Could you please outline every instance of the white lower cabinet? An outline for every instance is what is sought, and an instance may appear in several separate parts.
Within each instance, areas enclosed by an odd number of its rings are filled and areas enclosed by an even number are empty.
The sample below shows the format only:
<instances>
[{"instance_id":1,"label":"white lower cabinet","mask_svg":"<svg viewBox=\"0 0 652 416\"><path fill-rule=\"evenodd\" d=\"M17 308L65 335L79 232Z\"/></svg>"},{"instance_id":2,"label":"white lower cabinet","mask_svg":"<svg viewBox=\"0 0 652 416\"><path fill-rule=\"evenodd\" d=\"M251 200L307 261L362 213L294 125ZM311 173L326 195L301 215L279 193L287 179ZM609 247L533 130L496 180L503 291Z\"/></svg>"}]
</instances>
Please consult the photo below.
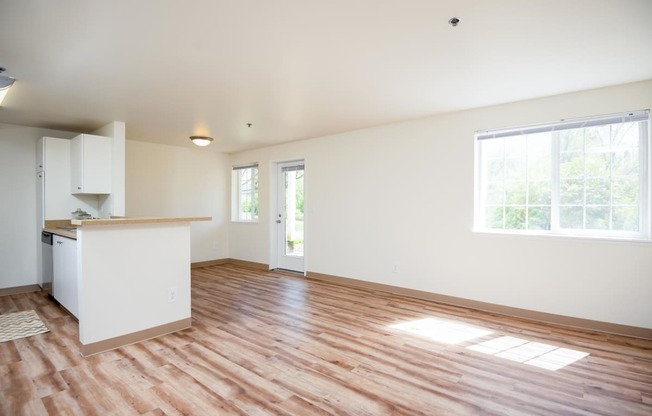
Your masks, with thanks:
<instances>
[{"instance_id":1,"label":"white lower cabinet","mask_svg":"<svg viewBox=\"0 0 652 416\"><path fill-rule=\"evenodd\" d=\"M77 240L54 235L53 238L53 296L58 302L76 317L78 318L79 301L78 300L78 284L77 261Z\"/></svg>"}]
</instances>

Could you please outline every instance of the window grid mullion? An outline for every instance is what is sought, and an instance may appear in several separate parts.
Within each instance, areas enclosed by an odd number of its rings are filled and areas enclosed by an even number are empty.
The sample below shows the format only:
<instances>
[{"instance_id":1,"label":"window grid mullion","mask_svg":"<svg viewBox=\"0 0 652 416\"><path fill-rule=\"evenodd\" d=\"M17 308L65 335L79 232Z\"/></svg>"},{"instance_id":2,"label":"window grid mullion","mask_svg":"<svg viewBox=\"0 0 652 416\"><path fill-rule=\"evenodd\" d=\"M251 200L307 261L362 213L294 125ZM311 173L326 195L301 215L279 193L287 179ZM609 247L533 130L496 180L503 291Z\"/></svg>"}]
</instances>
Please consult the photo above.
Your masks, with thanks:
<instances>
[{"instance_id":1,"label":"window grid mullion","mask_svg":"<svg viewBox=\"0 0 652 416\"><path fill-rule=\"evenodd\" d=\"M613 188L614 184L613 169L615 150L615 143L614 130L613 125L610 128L610 137L609 144L610 144L608 156L609 160L608 166L609 170L608 174L609 176L609 230L613 230L613 216L614 212L613 195L614 190Z\"/></svg>"},{"instance_id":2,"label":"window grid mullion","mask_svg":"<svg viewBox=\"0 0 652 416\"><path fill-rule=\"evenodd\" d=\"M526 136L525 157L525 217L525 222L524 226L526 230L530 230L529 223L529 159L530 155L529 153L530 141L529 136Z\"/></svg>"},{"instance_id":3,"label":"window grid mullion","mask_svg":"<svg viewBox=\"0 0 652 416\"><path fill-rule=\"evenodd\" d=\"M248 190L250 203L250 212L249 214L250 218L248 219L252 220L255 218L254 215L254 198L256 190L255 189L255 177L253 169L252 168L250 175L250 189Z\"/></svg>"},{"instance_id":4,"label":"window grid mullion","mask_svg":"<svg viewBox=\"0 0 652 416\"><path fill-rule=\"evenodd\" d=\"M583 188L582 197L582 229L586 229L586 210L587 206L586 201L586 145L586 132L584 129L583 134L583 142L582 151L583 155L582 164L582 190Z\"/></svg>"},{"instance_id":5,"label":"window grid mullion","mask_svg":"<svg viewBox=\"0 0 652 416\"><path fill-rule=\"evenodd\" d=\"M244 212L244 201L242 189L244 184L246 181L249 174L249 169L243 169L241 172L239 186L240 201L239 210L240 219L242 220L246 220L247 219Z\"/></svg>"},{"instance_id":6,"label":"window grid mullion","mask_svg":"<svg viewBox=\"0 0 652 416\"><path fill-rule=\"evenodd\" d=\"M560 191L559 187L560 181L560 158L561 152L559 140L560 132L553 132L551 139L551 165L552 170L551 181L551 216L550 227L551 231L558 232L560 228Z\"/></svg>"},{"instance_id":7,"label":"window grid mullion","mask_svg":"<svg viewBox=\"0 0 652 416\"><path fill-rule=\"evenodd\" d=\"M238 221L243 219L242 212L242 178L244 170L238 170L237 173L238 178L237 179L237 217Z\"/></svg>"},{"instance_id":8,"label":"window grid mullion","mask_svg":"<svg viewBox=\"0 0 652 416\"><path fill-rule=\"evenodd\" d=\"M650 180L652 165L652 147L650 142L652 139L652 134L650 130L650 123L647 121L639 124L639 232L645 232L647 238L652 238L652 225L650 224L652 213L652 184Z\"/></svg>"},{"instance_id":9,"label":"window grid mullion","mask_svg":"<svg viewBox=\"0 0 652 416\"><path fill-rule=\"evenodd\" d=\"M506 208L507 202L507 164L506 139L502 139L503 160L502 179L503 190L502 211L502 230L506 229L506 222L507 212Z\"/></svg>"}]
</instances>

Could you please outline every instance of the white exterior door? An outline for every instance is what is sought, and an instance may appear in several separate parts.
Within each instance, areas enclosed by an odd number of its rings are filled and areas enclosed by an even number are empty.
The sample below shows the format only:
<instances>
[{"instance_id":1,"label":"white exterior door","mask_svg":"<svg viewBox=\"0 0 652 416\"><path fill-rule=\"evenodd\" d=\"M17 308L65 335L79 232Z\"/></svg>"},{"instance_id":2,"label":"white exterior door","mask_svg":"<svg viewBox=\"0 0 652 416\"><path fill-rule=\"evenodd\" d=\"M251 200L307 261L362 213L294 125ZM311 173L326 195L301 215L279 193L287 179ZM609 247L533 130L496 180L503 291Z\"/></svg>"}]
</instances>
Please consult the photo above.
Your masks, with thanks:
<instances>
[{"instance_id":1,"label":"white exterior door","mask_svg":"<svg viewBox=\"0 0 652 416\"><path fill-rule=\"evenodd\" d=\"M301 272L305 271L304 252L305 245L304 234L305 221L304 212L304 179L305 173L303 160L277 164L277 210L275 224L277 228L277 268Z\"/></svg>"}]
</instances>

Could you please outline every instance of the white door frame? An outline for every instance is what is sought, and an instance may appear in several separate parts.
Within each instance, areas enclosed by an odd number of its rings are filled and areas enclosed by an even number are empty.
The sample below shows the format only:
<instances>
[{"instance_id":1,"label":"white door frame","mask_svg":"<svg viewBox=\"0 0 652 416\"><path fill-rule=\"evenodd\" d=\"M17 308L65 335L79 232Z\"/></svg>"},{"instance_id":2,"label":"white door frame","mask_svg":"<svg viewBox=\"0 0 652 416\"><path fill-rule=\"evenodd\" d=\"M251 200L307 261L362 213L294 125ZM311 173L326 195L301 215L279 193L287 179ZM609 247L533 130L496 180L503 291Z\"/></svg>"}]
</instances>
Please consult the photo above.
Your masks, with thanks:
<instances>
[{"instance_id":1,"label":"white door frame","mask_svg":"<svg viewBox=\"0 0 652 416\"><path fill-rule=\"evenodd\" d=\"M278 184L279 180L279 165L295 162L303 162L304 166L304 243L303 266L303 275L307 276L307 251L308 243L307 230L308 226L307 203L307 171L305 170L306 162L306 158L291 158L293 159L270 161L269 183L270 191L270 208L269 213L270 235L269 244L270 242L270 249L269 270L279 268L279 234L281 227L275 222L278 218L279 194Z\"/></svg>"}]
</instances>

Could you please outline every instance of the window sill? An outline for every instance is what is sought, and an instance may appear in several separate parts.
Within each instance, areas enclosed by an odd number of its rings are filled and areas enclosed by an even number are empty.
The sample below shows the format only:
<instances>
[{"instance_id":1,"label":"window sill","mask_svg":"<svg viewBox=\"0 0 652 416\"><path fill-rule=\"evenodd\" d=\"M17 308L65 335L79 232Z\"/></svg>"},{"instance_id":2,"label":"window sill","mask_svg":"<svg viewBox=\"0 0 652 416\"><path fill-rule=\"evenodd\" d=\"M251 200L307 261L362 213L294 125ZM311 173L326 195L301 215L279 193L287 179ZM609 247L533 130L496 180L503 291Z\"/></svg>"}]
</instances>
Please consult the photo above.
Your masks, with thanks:
<instances>
[{"instance_id":1,"label":"window sill","mask_svg":"<svg viewBox=\"0 0 652 416\"><path fill-rule=\"evenodd\" d=\"M589 241L604 243L621 243L643 245L652 245L652 240L638 237L626 237L622 236L614 237L610 237L590 235L573 235L563 234L541 233L496 230L478 229L472 229L473 233L475 234L487 236L496 236L512 238L551 239Z\"/></svg>"}]
</instances>

